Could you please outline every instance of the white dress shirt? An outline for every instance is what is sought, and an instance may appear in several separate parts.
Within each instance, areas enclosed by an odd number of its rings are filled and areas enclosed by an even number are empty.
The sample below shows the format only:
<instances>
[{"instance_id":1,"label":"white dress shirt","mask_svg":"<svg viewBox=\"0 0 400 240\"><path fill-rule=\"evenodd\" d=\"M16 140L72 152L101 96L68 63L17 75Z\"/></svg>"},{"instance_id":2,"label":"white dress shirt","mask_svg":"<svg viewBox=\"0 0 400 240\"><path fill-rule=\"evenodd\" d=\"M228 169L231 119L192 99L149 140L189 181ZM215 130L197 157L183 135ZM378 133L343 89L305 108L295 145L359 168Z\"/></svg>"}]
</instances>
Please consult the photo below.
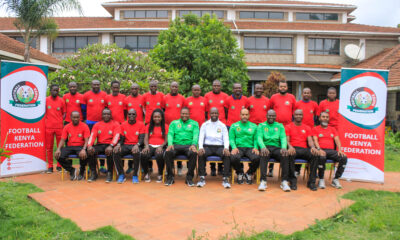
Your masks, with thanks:
<instances>
[{"instance_id":1,"label":"white dress shirt","mask_svg":"<svg viewBox=\"0 0 400 240\"><path fill-rule=\"evenodd\" d=\"M203 149L203 145L217 145L224 146L224 148L229 149L229 140L228 131L226 125L221 122L222 121L217 120L216 122L212 122L211 120L207 120L201 127L199 137L199 149Z\"/></svg>"}]
</instances>

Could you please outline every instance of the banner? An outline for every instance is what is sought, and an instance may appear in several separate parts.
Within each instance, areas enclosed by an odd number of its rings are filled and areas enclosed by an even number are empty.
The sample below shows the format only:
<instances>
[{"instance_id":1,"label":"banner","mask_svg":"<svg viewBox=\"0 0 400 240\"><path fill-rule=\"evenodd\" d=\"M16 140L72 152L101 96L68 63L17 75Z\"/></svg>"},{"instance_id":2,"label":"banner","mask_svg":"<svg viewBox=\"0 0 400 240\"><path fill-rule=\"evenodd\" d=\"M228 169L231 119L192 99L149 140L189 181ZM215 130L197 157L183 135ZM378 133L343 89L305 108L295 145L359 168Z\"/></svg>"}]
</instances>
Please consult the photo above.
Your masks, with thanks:
<instances>
[{"instance_id":1,"label":"banner","mask_svg":"<svg viewBox=\"0 0 400 240\"><path fill-rule=\"evenodd\" d=\"M1 61L1 76L0 85L1 99L0 103L1 109L1 147L4 144L5 149L11 151L9 159L3 158L0 159L0 177L5 177L30 173L40 172L46 170L45 131L45 126L44 117L45 111L48 67L17 62Z\"/></svg>"},{"instance_id":2,"label":"banner","mask_svg":"<svg viewBox=\"0 0 400 240\"><path fill-rule=\"evenodd\" d=\"M385 138L385 124L387 91L388 71L382 70L356 69L342 69L341 76L339 112L339 134L342 145L342 151L348 156L348 162L342 178L354 180L378 182L383 184L384 180L384 160Z\"/></svg>"}]
</instances>

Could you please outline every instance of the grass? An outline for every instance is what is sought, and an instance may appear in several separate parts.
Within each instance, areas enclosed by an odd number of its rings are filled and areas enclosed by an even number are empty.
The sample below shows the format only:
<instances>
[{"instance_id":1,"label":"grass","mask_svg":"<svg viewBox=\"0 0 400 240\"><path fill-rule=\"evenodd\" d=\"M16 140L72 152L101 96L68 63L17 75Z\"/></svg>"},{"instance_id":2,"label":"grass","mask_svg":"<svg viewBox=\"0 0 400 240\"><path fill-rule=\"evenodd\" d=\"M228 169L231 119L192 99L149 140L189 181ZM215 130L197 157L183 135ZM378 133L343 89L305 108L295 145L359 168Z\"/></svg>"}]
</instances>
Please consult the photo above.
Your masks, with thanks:
<instances>
[{"instance_id":1,"label":"grass","mask_svg":"<svg viewBox=\"0 0 400 240\"><path fill-rule=\"evenodd\" d=\"M396 172L400 172L400 156L399 158L400 153L400 149L390 146L386 146L385 149L385 171Z\"/></svg>"},{"instance_id":2,"label":"grass","mask_svg":"<svg viewBox=\"0 0 400 240\"><path fill-rule=\"evenodd\" d=\"M318 221L307 229L303 231L296 232L290 235L284 235L268 231L248 237L244 232L238 232L236 236L238 240L264 240L268 239L275 240L318 240L322 239L327 240L337 240L342 239L346 240L365 239L379 239L385 240L400 239L400 193L359 189L353 192L347 193L344 198L356 201L356 203L345 209L335 216L326 220Z\"/></svg>"},{"instance_id":3,"label":"grass","mask_svg":"<svg viewBox=\"0 0 400 240\"><path fill-rule=\"evenodd\" d=\"M4 240L27 239L36 239L40 240L47 239L108 239L117 239L119 240L128 239L132 240L131 236L123 235L112 227L108 226L92 231L84 232L74 223L68 219L64 219L54 213L49 211L33 200L29 199L26 195L36 192L41 192L41 190L32 184L26 184L11 181L7 182L0 182L0 239Z\"/></svg>"}]
</instances>

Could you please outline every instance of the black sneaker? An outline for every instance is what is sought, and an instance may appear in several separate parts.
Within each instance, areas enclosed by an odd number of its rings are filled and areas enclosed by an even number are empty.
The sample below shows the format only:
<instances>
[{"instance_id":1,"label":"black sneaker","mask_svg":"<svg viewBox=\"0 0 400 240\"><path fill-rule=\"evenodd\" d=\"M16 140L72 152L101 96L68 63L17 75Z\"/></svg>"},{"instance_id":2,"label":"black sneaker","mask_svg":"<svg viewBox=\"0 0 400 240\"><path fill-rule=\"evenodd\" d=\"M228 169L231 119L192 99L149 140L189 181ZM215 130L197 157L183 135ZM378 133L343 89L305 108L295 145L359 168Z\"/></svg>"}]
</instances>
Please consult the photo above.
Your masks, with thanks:
<instances>
[{"instance_id":1,"label":"black sneaker","mask_svg":"<svg viewBox=\"0 0 400 240\"><path fill-rule=\"evenodd\" d=\"M174 184L174 178L173 177L169 177L165 183L164 185L166 186L170 186L170 185Z\"/></svg>"},{"instance_id":2,"label":"black sneaker","mask_svg":"<svg viewBox=\"0 0 400 240\"><path fill-rule=\"evenodd\" d=\"M291 190L297 190L297 183L291 183L290 186Z\"/></svg>"},{"instance_id":3,"label":"black sneaker","mask_svg":"<svg viewBox=\"0 0 400 240\"><path fill-rule=\"evenodd\" d=\"M316 187L315 183L307 183L307 187L312 191L317 191L317 187Z\"/></svg>"},{"instance_id":4,"label":"black sneaker","mask_svg":"<svg viewBox=\"0 0 400 240\"><path fill-rule=\"evenodd\" d=\"M113 173L111 172L107 172L106 183L108 183L112 182L113 177Z\"/></svg>"},{"instance_id":5,"label":"black sneaker","mask_svg":"<svg viewBox=\"0 0 400 240\"><path fill-rule=\"evenodd\" d=\"M79 174L77 178L78 181L80 181L84 179L85 177L85 173L86 169L84 168L80 168Z\"/></svg>"},{"instance_id":6,"label":"black sneaker","mask_svg":"<svg viewBox=\"0 0 400 240\"><path fill-rule=\"evenodd\" d=\"M186 179L185 183L190 187L196 186L195 185L192 179Z\"/></svg>"},{"instance_id":7,"label":"black sneaker","mask_svg":"<svg viewBox=\"0 0 400 240\"><path fill-rule=\"evenodd\" d=\"M240 174L238 174L237 179L238 184L243 184L244 182L244 174L242 173Z\"/></svg>"},{"instance_id":8,"label":"black sneaker","mask_svg":"<svg viewBox=\"0 0 400 240\"><path fill-rule=\"evenodd\" d=\"M96 172L95 171L91 171L91 174L88 180L88 182L92 182L97 180L98 176Z\"/></svg>"},{"instance_id":9,"label":"black sneaker","mask_svg":"<svg viewBox=\"0 0 400 240\"><path fill-rule=\"evenodd\" d=\"M57 172L61 172L62 171L62 167L56 167Z\"/></svg>"},{"instance_id":10,"label":"black sneaker","mask_svg":"<svg viewBox=\"0 0 400 240\"><path fill-rule=\"evenodd\" d=\"M49 174L53 173L53 168L49 168L44 172L48 174Z\"/></svg>"},{"instance_id":11,"label":"black sneaker","mask_svg":"<svg viewBox=\"0 0 400 240\"><path fill-rule=\"evenodd\" d=\"M216 176L217 174L216 175L216 170L215 169L211 169L211 176Z\"/></svg>"},{"instance_id":12,"label":"black sneaker","mask_svg":"<svg viewBox=\"0 0 400 240\"><path fill-rule=\"evenodd\" d=\"M77 173L75 172L77 172L75 168L74 167L70 173L70 180L73 181L77 179Z\"/></svg>"}]
</instances>

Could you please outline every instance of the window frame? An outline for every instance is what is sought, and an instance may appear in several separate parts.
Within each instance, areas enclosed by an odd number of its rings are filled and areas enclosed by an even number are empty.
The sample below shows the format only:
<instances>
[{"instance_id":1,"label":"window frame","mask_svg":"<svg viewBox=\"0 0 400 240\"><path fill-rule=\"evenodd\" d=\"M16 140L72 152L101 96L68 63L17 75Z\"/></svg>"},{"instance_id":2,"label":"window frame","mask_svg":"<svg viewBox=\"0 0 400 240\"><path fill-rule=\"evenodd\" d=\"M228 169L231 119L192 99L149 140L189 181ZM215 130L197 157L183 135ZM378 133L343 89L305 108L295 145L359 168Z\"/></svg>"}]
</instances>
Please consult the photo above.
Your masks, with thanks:
<instances>
[{"instance_id":1,"label":"window frame","mask_svg":"<svg viewBox=\"0 0 400 240\"><path fill-rule=\"evenodd\" d=\"M154 47L157 43L158 39L158 35L115 35L114 38L114 43L116 43L119 47L133 51L149 52L150 50L154 48ZM148 43L148 48L140 47L139 49L139 44L143 44L144 43L139 41L140 38L149 38ZM137 39L136 40L136 46L129 47L125 47L127 46L127 41L126 43L127 38ZM124 46L121 46L117 44L116 38L124 38ZM156 39L155 43L156 44L152 45L152 40L153 42L155 37Z\"/></svg>"},{"instance_id":2,"label":"window frame","mask_svg":"<svg viewBox=\"0 0 400 240\"><path fill-rule=\"evenodd\" d=\"M185 15L190 14L194 14L200 17L204 16L206 14L210 14L211 18L212 17L214 13L216 15L218 19L225 19L225 10L204 10L206 9L200 10L191 10L181 9L183 10L178 10L178 14L177 15L181 18ZM217 13L215 12L221 12L223 14L222 17L219 17ZM192 12L196 12L195 11L200 13L200 15ZM186 13L181 13L184 12ZM211 11L211 15L210 13Z\"/></svg>"},{"instance_id":3,"label":"window frame","mask_svg":"<svg viewBox=\"0 0 400 240\"><path fill-rule=\"evenodd\" d=\"M297 12L295 13L296 19L296 21L339 21L339 13L335 13L317 12ZM316 15L321 15L322 19L312 19L311 16L313 15L318 16ZM336 15L337 17L337 19L328 19L328 17L326 17L330 15ZM308 18L299 18L299 15L308 15Z\"/></svg>"},{"instance_id":4,"label":"window frame","mask_svg":"<svg viewBox=\"0 0 400 240\"><path fill-rule=\"evenodd\" d=\"M340 56L341 47L341 43L340 38L317 38L312 37L308 38L308 55L313 55L313 56L317 55L324 56ZM329 53L333 51L330 49L326 49L326 43L328 40L331 41L338 41L338 48L336 52L336 49L333 53ZM322 40L322 47L321 49L317 49L316 46L316 40ZM315 41L313 45L314 45L314 49L312 49L310 48L310 44L311 40L313 40Z\"/></svg>"},{"instance_id":5,"label":"window frame","mask_svg":"<svg viewBox=\"0 0 400 240\"><path fill-rule=\"evenodd\" d=\"M74 53L82 49L82 47L77 47L77 39L80 38L86 38L86 44L83 48L88 46L94 44L99 43L99 36L58 36L57 38L52 41L52 53L57 53L55 54L62 53ZM74 47L65 47L65 39L68 38L74 38ZM56 47L56 41L61 38L62 38L62 43L63 47ZM91 38L96 38L96 41L91 40L93 41L88 40ZM68 48L68 52L67 50Z\"/></svg>"},{"instance_id":6,"label":"window frame","mask_svg":"<svg viewBox=\"0 0 400 240\"><path fill-rule=\"evenodd\" d=\"M124 19L168 19L169 15L169 10L123 10L123 15ZM136 17L137 12L144 12L144 17ZM133 12L133 17L128 17L126 16L126 12ZM152 12L156 11L156 17L150 16L147 15L151 13ZM166 11L166 16L158 16L162 14L160 13L165 13Z\"/></svg>"},{"instance_id":7,"label":"window frame","mask_svg":"<svg viewBox=\"0 0 400 240\"><path fill-rule=\"evenodd\" d=\"M265 20L284 20L285 18L285 12L273 11L239 11L239 19L248 19ZM267 14L267 17L265 18L256 17L256 13L262 13ZM273 14L282 14L282 18L272 18L270 15ZM243 13L252 13L252 17L241 17L242 12Z\"/></svg>"},{"instance_id":8,"label":"window frame","mask_svg":"<svg viewBox=\"0 0 400 240\"><path fill-rule=\"evenodd\" d=\"M246 54L274 54L289 55L293 55L293 37L285 37L265 36L244 36L243 43L243 50L244 50ZM245 43L246 39L251 40L248 38L254 38L254 48L246 48L246 44ZM280 48L271 48L271 41L275 39L279 39L279 42ZM264 40L265 38L266 44L266 48L257 48L257 40L261 41ZM282 47L284 39L285 40L290 40L290 49Z\"/></svg>"}]
</instances>

